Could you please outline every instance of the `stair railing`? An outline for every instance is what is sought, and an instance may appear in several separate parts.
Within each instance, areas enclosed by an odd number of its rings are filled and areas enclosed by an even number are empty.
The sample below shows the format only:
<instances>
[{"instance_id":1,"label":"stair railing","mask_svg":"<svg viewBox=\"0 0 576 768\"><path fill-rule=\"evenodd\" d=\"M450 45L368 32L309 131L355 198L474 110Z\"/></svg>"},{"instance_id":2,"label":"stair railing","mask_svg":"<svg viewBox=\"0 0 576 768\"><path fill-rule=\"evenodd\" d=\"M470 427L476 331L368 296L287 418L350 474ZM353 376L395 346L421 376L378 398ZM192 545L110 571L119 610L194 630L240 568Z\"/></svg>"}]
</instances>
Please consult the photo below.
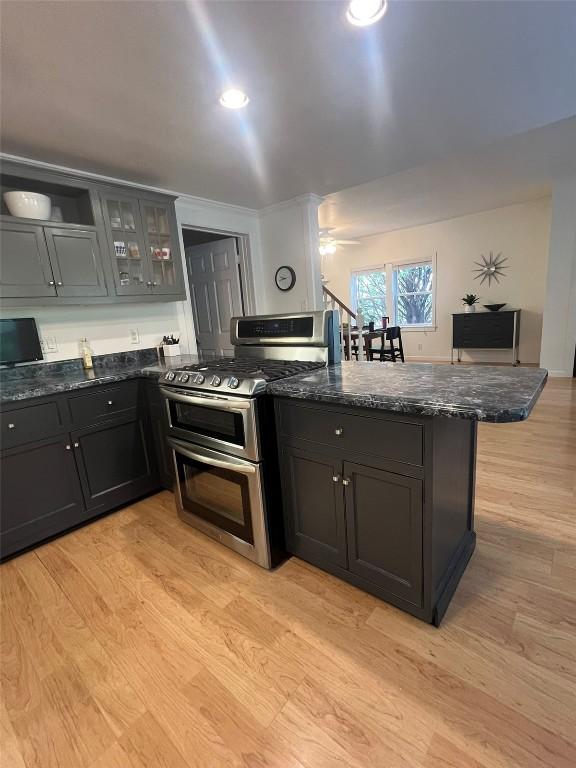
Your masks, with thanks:
<instances>
[{"instance_id":1,"label":"stair railing","mask_svg":"<svg viewBox=\"0 0 576 768\"><path fill-rule=\"evenodd\" d=\"M341 336L340 340L341 348L341 359L345 360L344 332L347 336L348 348L351 352L352 347L351 328L353 319L356 320L356 314L340 299L323 284L323 297L325 309L337 310L339 312L340 320ZM344 327L344 320L346 315L347 317L347 327L345 331Z\"/></svg>"}]
</instances>

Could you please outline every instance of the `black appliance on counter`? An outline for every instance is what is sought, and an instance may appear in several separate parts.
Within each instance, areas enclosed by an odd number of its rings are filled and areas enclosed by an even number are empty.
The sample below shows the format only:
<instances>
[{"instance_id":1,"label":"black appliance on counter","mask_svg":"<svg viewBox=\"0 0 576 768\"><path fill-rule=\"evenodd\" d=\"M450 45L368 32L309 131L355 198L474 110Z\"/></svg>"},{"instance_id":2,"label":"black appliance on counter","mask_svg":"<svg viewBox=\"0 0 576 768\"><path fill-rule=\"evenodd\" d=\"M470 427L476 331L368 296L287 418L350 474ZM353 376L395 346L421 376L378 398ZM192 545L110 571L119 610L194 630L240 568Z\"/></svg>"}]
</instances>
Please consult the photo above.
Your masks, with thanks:
<instances>
[{"instance_id":1,"label":"black appliance on counter","mask_svg":"<svg viewBox=\"0 0 576 768\"><path fill-rule=\"evenodd\" d=\"M42 360L43 356L37 329L35 318L17 318L15 319L0 319L0 364L13 366L17 363L21 363Z\"/></svg>"},{"instance_id":2,"label":"black appliance on counter","mask_svg":"<svg viewBox=\"0 0 576 768\"><path fill-rule=\"evenodd\" d=\"M160 388L166 404L168 420L168 443L172 451L176 475L176 500L179 515L184 521L264 567L271 568L284 558L282 512L272 399L265 394L267 382L339 362L340 355L338 317L336 312L326 310L308 313L231 318L231 340L235 348L235 355L166 372L160 379Z\"/></svg>"}]
</instances>

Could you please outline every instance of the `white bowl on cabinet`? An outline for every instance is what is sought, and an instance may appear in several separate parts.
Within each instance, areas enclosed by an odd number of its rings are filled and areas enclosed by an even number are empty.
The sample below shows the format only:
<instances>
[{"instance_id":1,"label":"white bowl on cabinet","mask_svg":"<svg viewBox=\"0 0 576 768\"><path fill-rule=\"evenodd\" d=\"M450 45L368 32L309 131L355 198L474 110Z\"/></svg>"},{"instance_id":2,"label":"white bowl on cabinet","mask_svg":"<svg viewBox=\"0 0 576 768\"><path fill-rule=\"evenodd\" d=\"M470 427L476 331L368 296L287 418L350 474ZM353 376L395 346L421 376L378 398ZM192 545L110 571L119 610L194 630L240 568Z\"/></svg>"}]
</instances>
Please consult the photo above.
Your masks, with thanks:
<instances>
[{"instance_id":1,"label":"white bowl on cabinet","mask_svg":"<svg viewBox=\"0 0 576 768\"><path fill-rule=\"evenodd\" d=\"M4 200L11 215L16 217L27 218L42 220L49 220L51 215L52 203L51 199L46 195L38 193L23 191L10 191L3 194Z\"/></svg>"}]
</instances>

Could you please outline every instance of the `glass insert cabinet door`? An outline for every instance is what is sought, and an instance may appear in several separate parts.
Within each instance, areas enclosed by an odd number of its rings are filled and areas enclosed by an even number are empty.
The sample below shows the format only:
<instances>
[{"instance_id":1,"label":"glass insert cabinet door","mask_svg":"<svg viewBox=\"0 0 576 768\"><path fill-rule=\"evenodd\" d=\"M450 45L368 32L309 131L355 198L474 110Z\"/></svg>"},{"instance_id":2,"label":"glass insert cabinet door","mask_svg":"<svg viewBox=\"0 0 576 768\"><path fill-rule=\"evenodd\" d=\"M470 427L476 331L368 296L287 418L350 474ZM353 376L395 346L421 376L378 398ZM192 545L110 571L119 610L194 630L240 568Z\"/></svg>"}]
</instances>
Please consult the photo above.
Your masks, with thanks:
<instances>
[{"instance_id":1,"label":"glass insert cabinet door","mask_svg":"<svg viewBox=\"0 0 576 768\"><path fill-rule=\"evenodd\" d=\"M154 293L175 293L178 289L175 262L175 253L173 237L170 224L170 214L168 206L144 201L141 203L146 241L150 263L152 284Z\"/></svg>"},{"instance_id":2,"label":"glass insert cabinet door","mask_svg":"<svg viewBox=\"0 0 576 768\"><path fill-rule=\"evenodd\" d=\"M151 279L149 263L142 231L138 200L120 196L106 196L103 200L104 216L110 232L113 251L112 260L117 291L119 295L130 295L149 294L151 290Z\"/></svg>"}]
</instances>

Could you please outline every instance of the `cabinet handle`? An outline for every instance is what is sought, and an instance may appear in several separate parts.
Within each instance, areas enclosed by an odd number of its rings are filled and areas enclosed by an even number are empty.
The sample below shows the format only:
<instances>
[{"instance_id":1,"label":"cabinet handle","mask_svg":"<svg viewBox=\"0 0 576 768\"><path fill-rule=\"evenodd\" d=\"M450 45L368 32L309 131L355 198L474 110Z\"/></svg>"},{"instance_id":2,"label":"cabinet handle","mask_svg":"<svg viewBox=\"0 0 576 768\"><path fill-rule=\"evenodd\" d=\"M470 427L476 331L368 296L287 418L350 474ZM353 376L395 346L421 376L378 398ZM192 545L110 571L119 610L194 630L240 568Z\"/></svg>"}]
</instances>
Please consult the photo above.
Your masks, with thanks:
<instances>
[{"instance_id":1,"label":"cabinet handle","mask_svg":"<svg viewBox=\"0 0 576 768\"><path fill-rule=\"evenodd\" d=\"M346 478L345 477L342 481L342 484L345 486L349 486L350 484L350 480Z\"/></svg>"},{"instance_id":2,"label":"cabinet handle","mask_svg":"<svg viewBox=\"0 0 576 768\"><path fill-rule=\"evenodd\" d=\"M58 286L62 286L63 284L63 282L62 281L58 281L57 284Z\"/></svg>"},{"instance_id":3,"label":"cabinet handle","mask_svg":"<svg viewBox=\"0 0 576 768\"><path fill-rule=\"evenodd\" d=\"M157 286L157 282L155 281L153 281L152 284L153 286Z\"/></svg>"},{"instance_id":4,"label":"cabinet handle","mask_svg":"<svg viewBox=\"0 0 576 768\"><path fill-rule=\"evenodd\" d=\"M153 283L152 281L147 281L147 286L152 287Z\"/></svg>"},{"instance_id":5,"label":"cabinet handle","mask_svg":"<svg viewBox=\"0 0 576 768\"><path fill-rule=\"evenodd\" d=\"M340 476L338 475L333 475L333 477L332 478L334 483L338 483L340 480Z\"/></svg>"},{"instance_id":6,"label":"cabinet handle","mask_svg":"<svg viewBox=\"0 0 576 768\"><path fill-rule=\"evenodd\" d=\"M341 436L343 433L343 428L342 428L339 427L334 430L334 434L337 436Z\"/></svg>"},{"instance_id":7,"label":"cabinet handle","mask_svg":"<svg viewBox=\"0 0 576 768\"><path fill-rule=\"evenodd\" d=\"M53 280L51 280L47 283L51 286L54 286L55 285L55 281Z\"/></svg>"},{"instance_id":8,"label":"cabinet handle","mask_svg":"<svg viewBox=\"0 0 576 768\"><path fill-rule=\"evenodd\" d=\"M79 442L74 442L74 448L78 448L79 446Z\"/></svg>"},{"instance_id":9,"label":"cabinet handle","mask_svg":"<svg viewBox=\"0 0 576 768\"><path fill-rule=\"evenodd\" d=\"M71 451L71 446L68 444L66 444L65 449L69 451L70 449Z\"/></svg>"},{"instance_id":10,"label":"cabinet handle","mask_svg":"<svg viewBox=\"0 0 576 768\"><path fill-rule=\"evenodd\" d=\"M108 406L112 406L113 405L113 401L112 400L108 400L107 403Z\"/></svg>"},{"instance_id":11,"label":"cabinet handle","mask_svg":"<svg viewBox=\"0 0 576 768\"><path fill-rule=\"evenodd\" d=\"M13 429L15 428L15 424L13 423L9 423L8 425L8 429Z\"/></svg>"}]
</instances>

